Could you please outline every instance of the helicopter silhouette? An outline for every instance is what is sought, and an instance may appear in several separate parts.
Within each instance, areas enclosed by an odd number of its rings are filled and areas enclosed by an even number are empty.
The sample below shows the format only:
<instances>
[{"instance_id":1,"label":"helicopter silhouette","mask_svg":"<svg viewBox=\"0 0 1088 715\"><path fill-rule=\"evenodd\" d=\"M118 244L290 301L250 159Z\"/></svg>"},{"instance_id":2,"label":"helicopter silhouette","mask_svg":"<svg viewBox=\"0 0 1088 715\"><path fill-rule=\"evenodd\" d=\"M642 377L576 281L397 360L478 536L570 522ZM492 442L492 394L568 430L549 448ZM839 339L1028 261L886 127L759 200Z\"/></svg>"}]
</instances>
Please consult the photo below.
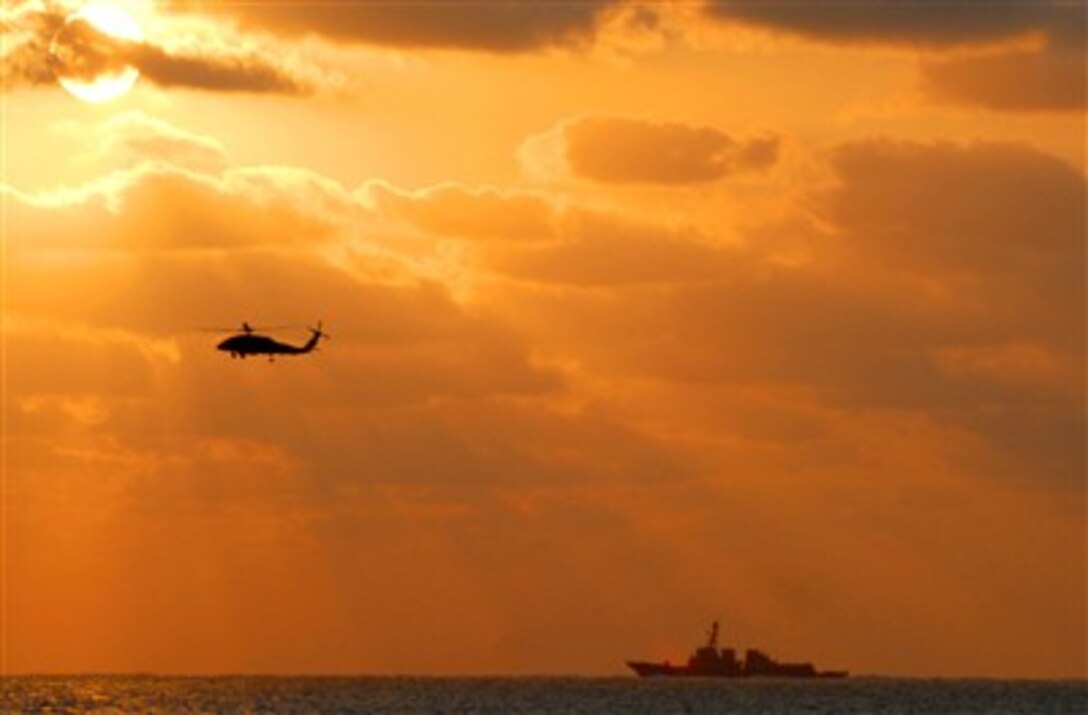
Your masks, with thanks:
<instances>
[{"instance_id":1,"label":"helicopter silhouette","mask_svg":"<svg viewBox=\"0 0 1088 715\"><path fill-rule=\"evenodd\" d=\"M264 335L257 334L248 322L242 322L241 332L222 341L217 346L218 350L230 353L231 357L243 359L251 355L268 355L270 361L274 361L276 355L299 355L313 352L322 338L328 339L330 336L322 330L321 322L319 321L316 328L312 327L308 328L312 334L308 341L302 347L281 342Z\"/></svg>"}]
</instances>

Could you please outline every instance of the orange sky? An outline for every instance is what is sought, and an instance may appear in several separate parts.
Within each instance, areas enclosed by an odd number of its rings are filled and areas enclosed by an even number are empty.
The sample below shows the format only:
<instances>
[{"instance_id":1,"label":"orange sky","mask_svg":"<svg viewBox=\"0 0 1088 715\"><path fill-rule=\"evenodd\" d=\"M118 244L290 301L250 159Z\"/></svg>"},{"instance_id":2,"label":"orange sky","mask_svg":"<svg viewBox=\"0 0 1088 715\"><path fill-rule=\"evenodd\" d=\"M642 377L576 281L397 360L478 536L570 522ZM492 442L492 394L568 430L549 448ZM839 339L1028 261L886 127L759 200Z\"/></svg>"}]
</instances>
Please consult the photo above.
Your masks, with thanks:
<instances>
[{"instance_id":1,"label":"orange sky","mask_svg":"<svg viewBox=\"0 0 1088 715\"><path fill-rule=\"evenodd\" d=\"M3 668L4 672L533 673L622 674L624 658L684 658L713 618L723 621L723 641L830 668L895 675L1085 677L1085 87L1083 6L1043 0L1013 4L678 2L254 4L118 1L142 27L142 43L102 39L109 61L141 70L137 86L114 101L84 104L56 85L49 43L78 3L12 0L3 6ZM334 337L318 354L296 359L231 361L198 326L313 323L321 318ZM302 327L276 336L301 343Z\"/></svg>"}]
</instances>

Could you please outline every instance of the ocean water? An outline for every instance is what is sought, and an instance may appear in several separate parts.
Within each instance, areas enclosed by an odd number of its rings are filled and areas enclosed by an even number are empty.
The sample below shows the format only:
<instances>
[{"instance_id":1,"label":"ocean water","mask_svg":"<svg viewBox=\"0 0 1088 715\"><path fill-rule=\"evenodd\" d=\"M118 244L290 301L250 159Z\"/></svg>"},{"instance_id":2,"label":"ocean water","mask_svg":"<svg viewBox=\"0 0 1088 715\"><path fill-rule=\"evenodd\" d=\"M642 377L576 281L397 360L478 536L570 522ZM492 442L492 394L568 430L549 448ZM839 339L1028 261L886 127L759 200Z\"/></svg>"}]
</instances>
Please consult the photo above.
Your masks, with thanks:
<instances>
[{"instance_id":1,"label":"ocean water","mask_svg":"<svg viewBox=\"0 0 1088 715\"><path fill-rule=\"evenodd\" d=\"M0 708L5 713L353 713L430 715L481 714L508 715L648 715L820 713L873 713L1088 714L1088 681L925 680L866 678L826 681L748 680L743 681L675 679L519 677L499 678L317 677L16 676L0 679Z\"/></svg>"}]
</instances>

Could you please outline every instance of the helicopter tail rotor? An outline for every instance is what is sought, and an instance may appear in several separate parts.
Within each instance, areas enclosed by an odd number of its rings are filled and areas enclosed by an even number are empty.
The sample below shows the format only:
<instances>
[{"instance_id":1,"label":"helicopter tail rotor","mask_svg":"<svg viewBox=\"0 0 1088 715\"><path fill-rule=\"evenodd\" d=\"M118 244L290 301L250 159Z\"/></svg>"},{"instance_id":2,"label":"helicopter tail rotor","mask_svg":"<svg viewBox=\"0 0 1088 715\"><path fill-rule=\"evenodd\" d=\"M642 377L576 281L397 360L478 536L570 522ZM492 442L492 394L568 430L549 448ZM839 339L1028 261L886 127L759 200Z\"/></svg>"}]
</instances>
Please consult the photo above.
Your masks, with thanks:
<instances>
[{"instance_id":1,"label":"helicopter tail rotor","mask_svg":"<svg viewBox=\"0 0 1088 715\"><path fill-rule=\"evenodd\" d=\"M318 348L318 344L322 338L329 339L331 336L323 331L321 321L319 321L316 327L308 327L312 334L306 345L301 348L301 352L310 352Z\"/></svg>"}]
</instances>

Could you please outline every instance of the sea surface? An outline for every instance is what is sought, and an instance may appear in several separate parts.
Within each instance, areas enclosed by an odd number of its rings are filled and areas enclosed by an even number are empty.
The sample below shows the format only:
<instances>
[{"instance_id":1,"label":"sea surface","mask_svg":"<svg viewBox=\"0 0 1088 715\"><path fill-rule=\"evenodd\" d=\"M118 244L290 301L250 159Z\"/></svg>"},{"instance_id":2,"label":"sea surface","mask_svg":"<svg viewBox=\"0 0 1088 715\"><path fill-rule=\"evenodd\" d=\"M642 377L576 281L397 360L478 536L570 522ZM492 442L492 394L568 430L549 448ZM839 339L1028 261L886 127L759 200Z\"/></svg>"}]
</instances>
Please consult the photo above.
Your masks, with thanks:
<instances>
[{"instance_id":1,"label":"sea surface","mask_svg":"<svg viewBox=\"0 0 1088 715\"><path fill-rule=\"evenodd\" d=\"M19 676L0 679L0 710L7 713L318 713L551 715L646 715L822 713L986 713L1088 714L1088 681L917 680L913 679L863 678L829 681L671 679L526 677L435 678L399 677L234 677L82 676Z\"/></svg>"}]
</instances>

